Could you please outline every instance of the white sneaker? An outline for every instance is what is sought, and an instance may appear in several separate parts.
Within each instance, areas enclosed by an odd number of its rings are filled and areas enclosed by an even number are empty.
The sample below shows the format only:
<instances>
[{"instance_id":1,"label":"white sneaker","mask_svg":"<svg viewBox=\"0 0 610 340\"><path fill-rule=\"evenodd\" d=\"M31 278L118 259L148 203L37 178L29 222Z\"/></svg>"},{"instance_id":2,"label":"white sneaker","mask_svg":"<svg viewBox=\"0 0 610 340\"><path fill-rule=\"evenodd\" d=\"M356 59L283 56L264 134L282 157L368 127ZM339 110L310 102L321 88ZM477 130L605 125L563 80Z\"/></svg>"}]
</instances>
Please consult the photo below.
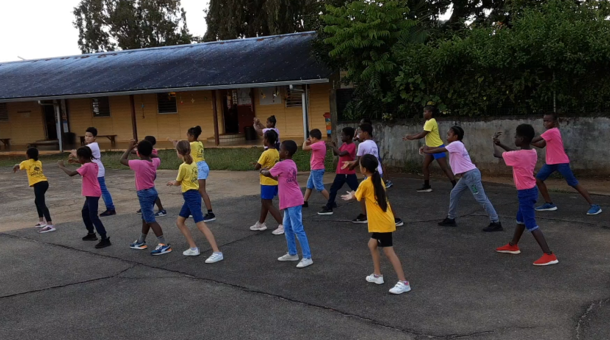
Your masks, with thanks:
<instances>
[{"instance_id":1,"label":"white sneaker","mask_svg":"<svg viewBox=\"0 0 610 340\"><path fill-rule=\"evenodd\" d=\"M224 259L223 254L222 252L214 252L211 256L206 259L205 263L210 264L218 262L223 260Z\"/></svg>"},{"instance_id":2,"label":"white sneaker","mask_svg":"<svg viewBox=\"0 0 610 340\"><path fill-rule=\"evenodd\" d=\"M40 229L39 229L38 233L42 234L43 233L53 232L57 230L51 225L47 225Z\"/></svg>"},{"instance_id":3,"label":"white sneaker","mask_svg":"<svg viewBox=\"0 0 610 340\"><path fill-rule=\"evenodd\" d=\"M406 284L402 282L399 281L393 288L388 291L392 294L396 294L396 295L404 293L411 291L411 288L409 283L407 282Z\"/></svg>"},{"instance_id":4,"label":"white sneaker","mask_svg":"<svg viewBox=\"0 0 610 340\"><path fill-rule=\"evenodd\" d=\"M272 233L274 235L283 235L284 233L284 227L283 225L279 225L277 229L273 230Z\"/></svg>"},{"instance_id":5,"label":"white sneaker","mask_svg":"<svg viewBox=\"0 0 610 340\"><path fill-rule=\"evenodd\" d=\"M198 248L190 248L186 250L183 253L184 256L199 256L200 254L200 252Z\"/></svg>"},{"instance_id":6,"label":"white sneaker","mask_svg":"<svg viewBox=\"0 0 610 340\"><path fill-rule=\"evenodd\" d=\"M255 231L263 231L267 229L267 227L265 223L261 223L257 221L256 224L250 227L250 230Z\"/></svg>"},{"instance_id":7,"label":"white sneaker","mask_svg":"<svg viewBox=\"0 0 610 340\"><path fill-rule=\"evenodd\" d=\"M39 222L34 226L37 228L43 228L48 225L44 222Z\"/></svg>"},{"instance_id":8,"label":"white sneaker","mask_svg":"<svg viewBox=\"0 0 610 340\"><path fill-rule=\"evenodd\" d=\"M366 279L367 282L374 283L379 285L384 284L384 282L383 275L377 276L374 274L370 274L372 275L367 276Z\"/></svg>"},{"instance_id":9,"label":"white sneaker","mask_svg":"<svg viewBox=\"0 0 610 340\"><path fill-rule=\"evenodd\" d=\"M296 268L304 268L309 266L313 264L313 260L309 258L310 259L304 258L297 264Z\"/></svg>"},{"instance_id":10,"label":"white sneaker","mask_svg":"<svg viewBox=\"0 0 610 340\"><path fill-rule=\"evenodd\" d=\"M286 253L286 254L278 258L278 261L283 262L292 262L299 261L299 256L297 255L291 255L288 253Z\"/></svg>"}]
</instances>

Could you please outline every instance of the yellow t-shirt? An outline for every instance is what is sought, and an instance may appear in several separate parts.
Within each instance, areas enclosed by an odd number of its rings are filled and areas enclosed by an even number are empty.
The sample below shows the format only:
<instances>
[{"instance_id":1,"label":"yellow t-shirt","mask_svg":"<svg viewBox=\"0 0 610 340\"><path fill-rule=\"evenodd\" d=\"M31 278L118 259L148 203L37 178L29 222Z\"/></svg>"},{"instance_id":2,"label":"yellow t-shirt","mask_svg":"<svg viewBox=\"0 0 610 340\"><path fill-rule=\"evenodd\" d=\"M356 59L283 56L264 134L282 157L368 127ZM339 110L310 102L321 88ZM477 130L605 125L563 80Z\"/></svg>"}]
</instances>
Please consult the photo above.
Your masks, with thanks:
<instances>
[{"instance_id":1,"label":"yellow t-shirt","mask_svg":"<svg viewBox=\"0 0 610 340\"><path fill-rule=\"evenodd\" d=\"M396 230L395 220L389 204L385 213L378 204L375 195L373 183L371 178L367 178L366 180L362 181L356 191L355 196L358 201L365 200L366 209L368 221L368 229L370 233L388 233ZM382 180L382 185L385 187Z\"/></svg>"},{"instance_id":2,"label":"yellow t-shirt","mask_svg":"<svg viewBox=\"0 0 610 340\"><path fill-rule=\"evenodd\" d=\"M191 150L191 155L195 163L206 160L204 158L204 147L202 142L200 141L190 142Z\"/></svg>"},{"instance_id":3,"label":"yellow t-shirt","mask_svg":"<svg viewBox=\"0 0 610 340\"><path fill-rule=\"evenodd\" d=\"M180 165L178 174L176 180L181 182L181 187L183 193L190 190L199 190L198 177L198 171L197 164L194 162L190 164L184 163Z\"/></svg>"},{"instance_id":4,"label":"yellow t-shirt","mask_svg":"<svg viewBox=\"0 0 610 340\"><path fill-rule=\"evenodd\" d=\"M427 120L424 126L424 130L429 132L425 137L425 142L427 146L432 147L438 147L444 144L440 137L439 130L437 122L435 118L431 118L430 120Z\"/></svg>"},{"instance_id":5,"label":"yellow t-shirt","mask_svg":"<svg viewBox=\"0 0 610 340\"><path fill-rule=\"evenodd\" d=\"M257 163L263 168L271 169L279 160L279 153L276 148L271 148L264 151L261 155ZM260 185L277 186L279 182L271 178L261 175L260 176Z\"/></svg>"},{"instance_id":6,"label":"yellow t-shirt","mask_svg":"<svg viewBox=\"0 0 610 340\"><path fill-rule=\"evenodd\" d=\"M27 159L29 160L24 161L19 164L19 170L26 170L27 175L29 184L30 187L40 182L47 181L47 179L43 173L41 160L36 161L32 159Z\"/></svg>"}]
</instances>

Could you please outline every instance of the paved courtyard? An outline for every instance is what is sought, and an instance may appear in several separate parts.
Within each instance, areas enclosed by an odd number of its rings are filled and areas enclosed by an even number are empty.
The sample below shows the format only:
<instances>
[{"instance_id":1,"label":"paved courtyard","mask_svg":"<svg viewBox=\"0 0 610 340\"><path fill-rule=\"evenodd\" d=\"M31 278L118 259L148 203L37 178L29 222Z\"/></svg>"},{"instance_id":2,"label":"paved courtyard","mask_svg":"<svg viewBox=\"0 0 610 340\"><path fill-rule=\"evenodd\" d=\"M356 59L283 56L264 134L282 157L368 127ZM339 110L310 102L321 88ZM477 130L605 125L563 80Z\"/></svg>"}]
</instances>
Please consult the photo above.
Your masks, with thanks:
<instances>
[{"instance_id":1,"label":"paved courtyard","mask_svg":"<svg viewBox=\"0 0 610 340\"><path fill-rule=\"evenodd\" d=\"M128 338L179 339L610 339L610 196L594 196L606 211L597 217L585 216L587 207L577 193L552 193L560 211L538 214L539 223L560 263L549 267L534 267L531 263L542 254L532 236L525 234L521 244L522 254L515 256L494 253L494 248L506 243L513 234L517 200L514 187L487 183L486 190L501 216L506 232L487 234L480 231L487 223L483 210L466 194L460 208L459 228L441 228L435 224L445 216L450 184L444 181L433 181L434 193L415 194L419 180L398 177L389 192L391 203L406 224L394 234L395 247L414 290L396 297L387 293L396 280L389 262L382 260L386 284L378 287L363 280L372 270L366 226L347 222L359 212L357 203L341 204L332 217L315 214L324 201L316 194L303 214L315 265L299 271L292 263L280 263L275 259L286 252L286 240L268 232L256 233L247 229L259 215L257 176L254 172L225 174L223 180L211 178L209 188L218 220L209 224L226 256L223 262L210 265L203 263L211 251L202 235L196 232L196 241L204 253L199 258L185 258L181 253L188 245L173 223L182 200L178 189L162 187L176 172L160 172L157 185L170 216L158 219L175 251L159 258L127 247L139 235L140 222L132 172L110 170L107 181L118 203L119 215L103 219L114 246L99 251L80 239L85 233L80 217L80 179L71 179L47 165L45 172L50 178L49 206L58 224L57 232L41 235L24 226L36 221L32 192L26 185L25 176L13 175L7 168L0 171L0 339L124 339Z\"/></svg>"}]
</instances>

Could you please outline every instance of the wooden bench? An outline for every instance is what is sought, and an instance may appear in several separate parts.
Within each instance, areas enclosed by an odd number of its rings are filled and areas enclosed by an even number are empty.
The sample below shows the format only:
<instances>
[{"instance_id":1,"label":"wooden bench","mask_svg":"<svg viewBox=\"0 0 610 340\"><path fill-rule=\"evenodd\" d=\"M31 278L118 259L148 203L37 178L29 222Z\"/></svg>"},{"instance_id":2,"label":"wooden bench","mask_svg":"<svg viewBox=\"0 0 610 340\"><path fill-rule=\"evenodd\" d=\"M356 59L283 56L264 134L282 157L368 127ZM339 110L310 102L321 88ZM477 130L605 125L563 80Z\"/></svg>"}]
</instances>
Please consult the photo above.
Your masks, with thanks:
<instances>
[{"instance_id":1,"label":"wooden bench","mask_svg":"<svg viewBox=\"0 0 610 340\"><path fill-rule=\"evenodd\" d=\"M108 138L111 142L111 146L114 148L116 144L116 136L118 135L99 135L95 138ZM85 136L79 136L80 138L81 146L84 146L85 144Z\"/></svg>"},{"instance_id":2,"label":"wooden bench","mask_svg":"<svg viewBox=\"0 0 610 340\"><path fill-rule=\"evenodd\" d=\"M55 148L59 148L59 144L58 140L40 140L35 142L29 143L27 144L27 148L37 148L40 146Z\"/></svg>"},{"instance_id":3,"label":"wooden bench","mask_svg":"<svg viewBox=\"0 0 610 340\"><path fill-rule=\"evenodd\" d=\"M6 149L10 148L10 138L0 138L0 140L3 144L5 148Z\"/></svg>"}]
</instances>

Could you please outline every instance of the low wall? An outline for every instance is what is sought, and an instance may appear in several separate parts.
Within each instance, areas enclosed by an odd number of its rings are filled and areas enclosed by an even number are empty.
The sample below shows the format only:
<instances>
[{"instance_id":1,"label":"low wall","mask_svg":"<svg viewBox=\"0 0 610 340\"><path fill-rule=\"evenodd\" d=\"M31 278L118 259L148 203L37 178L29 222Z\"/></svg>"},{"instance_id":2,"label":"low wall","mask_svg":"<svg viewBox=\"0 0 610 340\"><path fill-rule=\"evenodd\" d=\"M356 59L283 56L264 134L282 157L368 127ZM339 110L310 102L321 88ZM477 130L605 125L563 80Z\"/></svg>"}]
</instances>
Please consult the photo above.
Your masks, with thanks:
<instances>
[{"instance_id":1,"label":"low wall","mask_svg":"<svg viewBox=\"0 0 610 340\"><path fill-rule=\"evenodd\" d=\"M510 168L506 167L503 162L493 156L492 135L499 130L503 132L502 142L508 145L513 145L513 139L516 127L520 124L532 124L538 135L544 131L541 117L530 117L483 119L460 118L460 119L438 118L440 137L446 142L446 133L451 126L458 125L464 129L465 133L463 141L470 154L472 160L484 173L493 174L510 174ZM604 117L570 117L561 119L561 129L565 148L575 172L588 175L606 176L610 174L610 149L606 144L606 136L610 135L610 118ZM419 147L424 145L424 140L412 141L402 141L403 137L408 134L414 134L422 131L424 120L418 121L385 124L380 122L374 122L374 136L379 145L386 166L405 168L409 170L420 169L423 158L418 152ZM539 158L537 169L544 165L545 149L537 149ZM338 122L337 131L347 126L357 127L357 122ZM431 169L439 169L437 165L433 165Z\"/></svg>"}]
</instances>

